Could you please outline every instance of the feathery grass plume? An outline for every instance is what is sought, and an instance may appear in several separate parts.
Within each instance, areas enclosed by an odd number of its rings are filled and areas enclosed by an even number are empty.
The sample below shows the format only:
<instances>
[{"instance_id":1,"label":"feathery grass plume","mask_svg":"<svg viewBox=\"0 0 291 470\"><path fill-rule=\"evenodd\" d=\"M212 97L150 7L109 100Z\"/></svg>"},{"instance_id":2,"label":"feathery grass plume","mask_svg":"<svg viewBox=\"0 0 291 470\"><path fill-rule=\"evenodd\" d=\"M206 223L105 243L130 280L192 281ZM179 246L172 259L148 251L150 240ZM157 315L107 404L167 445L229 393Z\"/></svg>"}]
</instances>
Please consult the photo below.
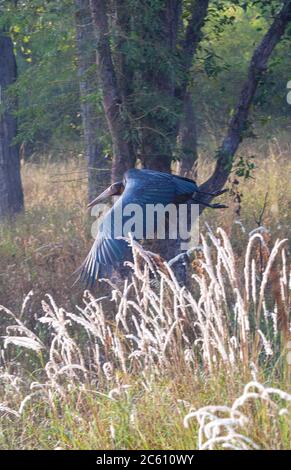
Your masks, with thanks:
<instances>
[{"instance_id":1,"label":"feathery grass plume","mask_svg":"<svg viewBox=\"0 0 291 470\"><path fill-rule=\"evenodd\" d=\"M206 406L194 411L190 411L184 418L184 427L189 428L189 422L192 418L196 418L199 424L198 445L198 449L203 450L207 449L212 450L218 448L226 448L236 450L250 450L261 448L247 435L250 431L251 420L248 414L251 404L247 409L247 402L258 400L260 408L266 408L268 405L276 410L276 414L273 419L279 420L281 416L288 415L288 410L281 405L280 401L287 402L291 402L291 395L279 389L264 386L255 380L245 385L243 394L236 399L230 407L225 405L215 406L214 405ZM277 397L277 402L271 397ZM240 410L244 407L244 411Z\"/></svg>"},{"instance_id":2,"label":"feathery grass plume","mask_svg":"<svg viewBox=\"0 0 291 470\"><path fill-rule=\"evenodd\" d=\"M212 231L202 238L202 249L192 275L192 286L188 289L178 283L170 266L131 240L134 256L130 276L121 284L115 285L111 279L105 281L112 290L108 295L95 298L88 290L83 293L83 304L71 311L61 308L49 294L42 303L42 313L37 318L33 332L26 324L28 307L33 298L31 292L18 316L5 307L0 307L9 324L5 323L2 338L3 346L0 375L0 390L5 420L10 414L15 419L28 418L45 405L44 415L55 421L59 415L65 416L70 403L81 404L92 401L90 408L94 423L96 405L98 417L109 406L115 406L114 413L126 412L128 429L134 429L142 440L139 421L144 414L137 404L141 395L145 401L150 400L157 381L171 379L164 393L167 401L175 387L184 389L172 379L178 376L182 383L184 375L199 385L214 382L220 387L219 374L223 374L224 380L233 380L238 373L246 381L251 367L260 371L277 363L281 353L277 340L278 306L277 300L265 287L272 282L272 268L276 262L276 268L280 274L279 283L282 298L286 304L290 297L289 270L286 251L282 251L285 240L277 241L266 259L260 276L261 264L253 249L257 241L267 244L260 232L250 235L243 263L236 256L225 232L220 228L216 233ZM254 418L250 409L245 410L248 400L257 399L269 404L262 412L271 427L275 412L274 432L278 433L280 424L277 419L286 419L287 406L279 404L280 400L289 401L289 394L260 384L256 381L247 385L243 395L230 406L203 406L187 415L185 425L193 417L197 417L199 425L199 448L230 448L245 449L262 447L255 432L248 434L247 430ZM112 424L111 440L117 448L119 436L119 420L104 412L104 434L108 435L108 430ZM173 398L172 409L183 406ZM67 446L59 438L54 446ZM75 423L77 418L71 416L70 420ZM174 418L170 413L169 422Z\"/></svg>"},{"instance_id":3,"label":"feathery grass plume","mask_svg":"<svg viewBox=\"0 0 291 470\"><path fill-rule=\"evenodd\" d=\"M186 288L178 284L170 267L166 265L161 266L160 261L131 239L134 255L131 277L124 282L123 288L115 286L110 280L106 281L112 288L111 308L112 314L108 321L104 312L104 301L109 302L107 297L96 299L88 292L84 292L84 307L78 307L75 314L58 307L50 295L42 304L44 315L37 320L48 327L51 337L48 360L45 369L51 381L61 375L79 378L77 371L88 372L88 360L95 371L101 371L105 362L125 372L134 367L140 369L157 365L164 367L187 358L188 364L190 355L195 364L202 363L205 369L211 371L221 362L231 369L242 362L247 368L249 357L256 361L263 350L269 352L272 348L272 338L266 336L273 327L274 315L264 319L271 324L264 332L259 322L262 306L271 302L264 297L272 266L285 241L277 241L271 252L260 282L256 275L256 260L250 256L256 238L264 242L261 234L257 233L251 235L246 251L244 275L241 279L231 245L224 231L220 228L216 234L209 232L210 245L202 235L203 256L200 261L202 272L193 276L195 296ZM2 307L3 311L13 318L17 324L7 326L4 347L12 344L39 351L45 347L37 336L24 325L12 312ZM82 335L82 329L89 339L84 352L84 344L71 335L73 330ZM287 264L282 258L285 271L281 278L287 298ZM253 337L261 338L263 347L253 348ZM151 285L151 273L159 279L159 287ZM256 319L255 329L251 329L250 324L254 310ZM270 305L268 310L275 312L275 305ZM98 358L98 364L92 362L93 358Z\"/></svg>"}]
</instances>

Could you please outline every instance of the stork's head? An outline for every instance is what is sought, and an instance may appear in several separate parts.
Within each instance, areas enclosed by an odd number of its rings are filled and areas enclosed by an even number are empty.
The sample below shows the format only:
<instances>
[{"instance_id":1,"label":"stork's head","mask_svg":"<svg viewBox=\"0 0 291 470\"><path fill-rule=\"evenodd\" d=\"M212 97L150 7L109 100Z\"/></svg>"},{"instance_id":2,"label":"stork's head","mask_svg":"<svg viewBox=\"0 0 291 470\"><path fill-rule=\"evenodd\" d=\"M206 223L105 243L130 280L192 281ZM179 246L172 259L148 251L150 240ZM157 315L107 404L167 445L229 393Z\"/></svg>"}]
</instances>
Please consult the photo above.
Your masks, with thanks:
<instances>
[{"instance_id":1,"label":"stork's head","mask_svg":"<svg viewBox=\"0 0 291 470\"><path fill-rule=\"evenodd\" d=\"M107 198L111 196L120 195L122 194L124 190L124 186L123 182L118 182L114 183L104 191L92 201L89 203L87 207L90 208Z\"/></svg>"}]
</instances>

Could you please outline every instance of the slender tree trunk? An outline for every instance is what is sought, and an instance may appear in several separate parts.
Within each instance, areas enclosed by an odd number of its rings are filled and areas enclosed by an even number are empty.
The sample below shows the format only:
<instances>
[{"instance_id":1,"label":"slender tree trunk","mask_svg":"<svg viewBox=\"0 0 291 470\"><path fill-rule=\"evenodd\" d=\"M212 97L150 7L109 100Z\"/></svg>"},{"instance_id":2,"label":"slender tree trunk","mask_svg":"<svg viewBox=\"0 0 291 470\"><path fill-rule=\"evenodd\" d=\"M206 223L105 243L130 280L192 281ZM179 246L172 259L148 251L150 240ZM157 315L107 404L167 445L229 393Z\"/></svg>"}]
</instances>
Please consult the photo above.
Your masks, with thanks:
<instances>
[{"instance_id":1,"label":"slender tree trunk","mask_svg":"<svg viewBox=\"0 0 291 470\"><path fill-rule=\"evenodd\" d=\"M262 79L267 68L267 64L269 57L283 35L289 22L291 21L291 0L285 0L282 8L279 13L275 16L274 20L261 42L255 50L250 63L247 78L242 87L239 99L233 116L231 120L225 137L220 148L217 153L217 160L214 172L206 182L199 188L205 191L219 191L225 184L231 171L234 156L242 139L243 130L245 128L249 110L259 83ZM206 202L211 201L211 196L206 196L202 198Z\"/></svg>"},{"instance_id":2,"label":"slender tree trunk","mask_svg":"<svg viewBox=\"0 0 291 470\"><path fill-rule=\"evenodd\" d=\"M84 147L88 171L88 201L94 199L104 188L110 184L110 169L108 163L105 159L103 153L103 149L98 136L98 130L101 124L101 120L97 113L97 107L91 94L96 93L98 83L96 73L96 50L94 46L94 39L93 26L89 4L89 0L75 0L76 8L76 35L78 54L78 71L81 102L81 109L84 137Z\"/></svg>"},{"instance_id":3,"label":"slender tree trunk","mask_svg":"<svg viewBox=\"0 0 291 470\"><path fill-rule=\"evenodd\" d=\"M95 36L97 44L97 64L103 96L103 103L106 117L111 136L113 149L112 177L113 181L122 179L124 172L135 165L135 157L130 150L127 140L130 127L125 111L121 93L118 87L117 79L112 59L109 38L109 33L106 4L103 0L90 0L91 13L95 30Z\"/></svg>"},{"instance_id":4,"label":"slender tree trunk","mask_svg":"<svg viewBox=\"0 0 291 470\"><path fill-rule=\"evenodd\" d=\"M0 31L0 219L7 216L13 215L23 210L23 194L20 171L19 145L12 143L17 133L17 121L13 114L16 104L14 103L7 103L6 90L16 80L17 72L16 63L11 38L4 33Z\"/></svg>"}]
</instances>

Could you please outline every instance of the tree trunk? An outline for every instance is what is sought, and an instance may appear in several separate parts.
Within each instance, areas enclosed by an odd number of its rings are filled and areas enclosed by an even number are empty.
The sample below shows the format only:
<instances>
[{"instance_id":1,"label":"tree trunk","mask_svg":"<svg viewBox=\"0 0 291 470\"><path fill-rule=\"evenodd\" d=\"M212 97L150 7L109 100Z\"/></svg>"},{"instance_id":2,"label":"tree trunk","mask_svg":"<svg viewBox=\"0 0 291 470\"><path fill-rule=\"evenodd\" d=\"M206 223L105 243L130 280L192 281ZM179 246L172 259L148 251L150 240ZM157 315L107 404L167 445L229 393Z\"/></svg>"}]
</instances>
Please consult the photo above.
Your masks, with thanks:
<instances>
[{"instance_id":1,"label":"tree trunk","mask_svg":"<svg viewBox=\"0 0 291 470\"><path fill-rule=\"evenodd\" d=\"M17 121L13 113L15 109L16 103L7 103L6 88L15 82L17 74L16 62L13 49L11 38L4 33L0 31L0 219L13 215L23 210L23 194L20 171L19 145L12 143L17 134Z\"/></svg>"},{"instance_id":2,"label":"tree trunk","mask_svg":"<svg viewBox=\"0 0 291 470\"><path fill-rule=\"evenodd\" d=\"M130 150L127 140L130 129L129 123L123 108L122 97L118 85L111 54L111 50L109 40L109 33L106 7L106 3L102 0L90 0L90 7L95 29L95 36L97 44L97 64L103 96L103 103L106 117L111 136L113 149L112 176L112 180L115 181L122 179L124 172L135 165L135 157Z\"/></svg>"},{"instance_id":3,"label":"tree trunk","mask_svg":"<svg viewBox=\"0 0 291 470\"><path fill-rule=\"evenodd\" d=\"M78 70L81 104L81 109L84 137L84 149L87 162L88 176L88 201L92 200L110 184L110 170L108 162L104 159L103 149L98 136L98 130L101 124L101 120L97 113L97 106L92 96L96 91L98 83L96 73L96 50L94 47L94 41L93 26L89 4L89 0L75 0L76 8L76 36L78 55Z\"/></svg>"},{"instance_id":4,"label":"tree trunk","mask_svg":"<svg viewBox=\"0 0 291 470\"><path fill-rule=\"evenodd\" d=\"M197 177L197 161L198 157L197 148L197 140L196 123L191 94L187 92L184 98L183 115L180 124L179 137L178 137L181 156L180 158L181 164L180 172L182 176L188 177L194 179Z\"/></svg>"},{"instance_id":5,"label":"tree trunk","mask_svg":"<svg viewBox=\"0 0 291 470\"><path fill-rule=\"evenodd\" d=\"M182 2L178 0L172 0L165 3L165 7L161 11L160 44L167 45L170 56L180 55L183 71L182 80L180 76L178 87L176 84L176 78L168 73L162 73L160 69L156 73L150 72L149 77L152 82L151 86L156 94L171 100L176 101L175 106L180 102L181 114L181 118L172 123L170 127L165 122L164 133L174 149L178 134L180 133L179 138L182 149L182 156L181 160L183 173L191 174L191 170L197 157L196 142L195 115L193 110L190 96L187 92L189 77L189 73L195 53L202 36L202 29L207 15L209 0L197 0L192 2L191 15L182 40L179 39L179 26L181 22L181 18ZM151 132L147 130L144 134L144 166L156 170L170 172L171 168L172 154L170 146L167 154L159 151L159 141L161 138L155 131L155 115L152 122L147 123L147 127L153 131Z\"/></svg>"},{"instance_id":6,"label":"tree trunk","mask_svg":"<svg viewBox=\"0 0 291 470\"><path fill-rule=\"evenodd\" d=\"M181 175L195 179L197 170L197 158L198 160L197 147L196 120L190 92L187 92L190 69L198 46L202 37L202 29L204 25L208 10L209 0L196 0L192 5L191 18L186 29L185 35L180 45L182 51L183 67L184 70L182 83L175 89L175 96L183 102L183 112L180 120L178 132L178 141L181 152Z\"/></svg>"},{"instance_id":7,"label":"tree trunk","mask_svg":"<svg viewBox=\"0 0 291 470\"><path fill-rule=\"evenodd\" d=\"M144 121L144 125L142 141L143 165L147 168L158 171L171 172L172 153L176 143L178 120L173 124L172 119L168 119L163 110L159 110L158 106L167 103L169 116L171 115L171 108L174 107L174 100L176 80L173 63L171 68L168 64L164 69L158 66L152 65L144 74L144 79L149 94L156 97L157 106L157 110L148 114ZM181 0L170 0L166 2L160 2L160 11L157 13L159 25L158 31L153 35L152 31L148 29L146 24L143 38L150 43L154 43L158 50L161 46L167 50L169 59L174 60L177 50L177 44L182 5Z\"/></svg>"}]
</instances>

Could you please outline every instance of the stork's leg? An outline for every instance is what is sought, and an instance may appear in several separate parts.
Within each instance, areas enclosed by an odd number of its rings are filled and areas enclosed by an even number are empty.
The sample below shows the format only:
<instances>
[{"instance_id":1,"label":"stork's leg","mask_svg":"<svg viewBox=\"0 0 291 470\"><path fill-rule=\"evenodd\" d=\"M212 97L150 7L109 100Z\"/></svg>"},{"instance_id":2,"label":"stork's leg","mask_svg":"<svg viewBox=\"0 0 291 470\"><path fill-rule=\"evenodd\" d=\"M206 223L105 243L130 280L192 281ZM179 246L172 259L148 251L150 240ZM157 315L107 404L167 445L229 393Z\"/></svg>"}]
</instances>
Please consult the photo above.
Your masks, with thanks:
<instances>
[{"instance_id":1,"label":"stork's leg","mask_svg":"<svg viewBox=\"0 0 291 470\"><path fill-rule=\"evenodd\" d=\"M198 191L196 191L200 194L209 195L215 197L219 196L229 191L228 189L223 189L218 191L212 192L206 192L198 189Z\"/></svg>"},{"instance_id":2,"label":"stork's leg","mask_svg":"<svg viewBox=\"0 0 291 470\"><path fill-rule=\"evenodd\" d=\"M212 209L217 209L228 208L228 206L223 204L215 203L214 204L203 202L204 201L195 200L195 203L206 206L207 207L214 208Z\"/></svg>"}]
</instances>

